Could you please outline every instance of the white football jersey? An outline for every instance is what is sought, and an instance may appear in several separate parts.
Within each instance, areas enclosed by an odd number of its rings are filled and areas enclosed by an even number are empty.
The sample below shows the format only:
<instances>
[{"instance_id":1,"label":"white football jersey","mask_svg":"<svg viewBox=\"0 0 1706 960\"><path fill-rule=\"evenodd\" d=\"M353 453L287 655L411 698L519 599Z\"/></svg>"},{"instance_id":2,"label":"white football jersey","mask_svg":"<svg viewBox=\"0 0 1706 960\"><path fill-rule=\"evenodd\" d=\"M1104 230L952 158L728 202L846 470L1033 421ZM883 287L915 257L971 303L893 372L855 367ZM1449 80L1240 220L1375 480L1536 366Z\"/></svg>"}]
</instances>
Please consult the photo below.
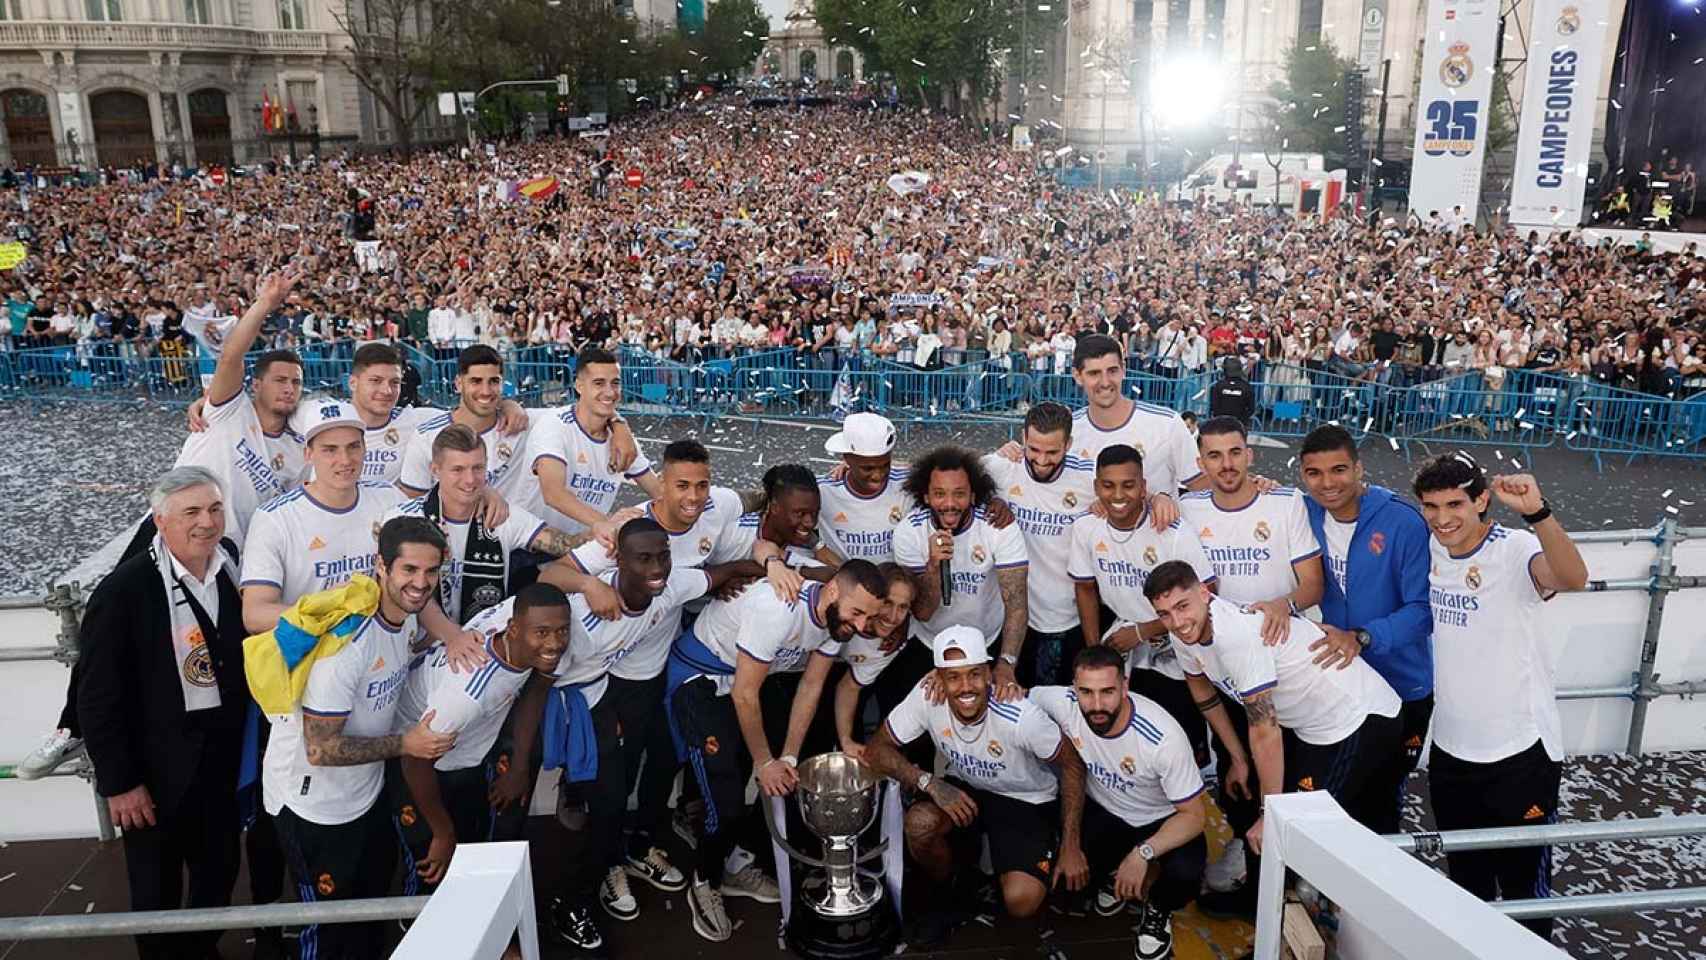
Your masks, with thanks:
<instances>
[{"instance_id":1,"label":"white football jersey","mask_svg":"<svg viewBox=\"0 0 1706 960\"><path fill-rule=\"evenodd\" d=\"M1144 697L1127 692L1132 714L1126 728L1106 737L1093 731L1083 717L1074 689L1064 686L1036 686L1027 697L1052 718L1077 749L1087 769L1089 798L1109 813L1137 828L1163 820L1176 812L1176 805L1189 801L1203 791L1204 784L1190 744L1182 728L1161 706Z\"/></svg>"},{"instance_id":2,"label":"white football jersey","mask_svg":"<svg viewBox=\"0 0 1706 960\"><path fill-rule=\"evenodd\" d=\"M428 407L410 407L396 406L391 412L388 422L381 426L367 428L365 432L366 451L361 479L377 483L395 484L402 475L404 455L414 436L425 422L444 415L441 411Z\"/></svg>"},{"instance_id":3,"label":"white football jersey","mask_svg":"<svg viewBox=\"0 0 1706 960\"><path fill-rule=\"evenodd\" d=\"M1433 618L1434 682L1435 704L1432 742L1451 756L1471 762L1488 763L1522 752L1539 739L1552 760L1562 760L1561 722L1556 702L1554 670L1540 627L1539 607L1551 594L1542 592L1532 577L1531 562L1543 549L1531 531L1509 529L1494 523L1477 549L1457 558L1430 537L1430 604Z\"/></svg>"},{"instance_id":4,"label":"white football jersey","mask_svg":"<svg viewBox=\"0 0 1706 960\"><path fill-rule=\"evenodd\" d=\"M579 687L590 706L597 704L607 687L607 674L630 680L650 680L663 672L671 645L679 632L680 612L686 603L704 595L711 585L705 572L687 567L673 570L662 593L654 597L646 609L637 612L624 609L619 620L605 621L592 612L582 594L570 596L572 616L570 644L555 675L555 685ZM613 570L599 576L607 584L615 587L619 573Z\"/></svg>"},{"instance_id":5,"label":"white football jersey","mask_svg":"<svg viewBox=\"0 0 1706 960\"><path fill-rule=\"evenodd\" d=\"M548 458L563 463L567 488L576 498L606 516L613 510L621 484L646 475L651 469L650 461L641 452L624 474L610 469L608 439L594 439L577 420L572 405L551 411L538 419L529 432L525 470L533 477L531 508L555 528L571 534L583 532L587 526L549 507L538 489L537 465Z\"/></svg>"},{"instance_id":6,"label":"white football jersey","mask_svg":"<svg viewBox=\"0 0 1706 960\"><path fill-rule=\"evenodd\" d=\"M1029 561L1027 581L1029 627L1040 632L1053 633L1074 629L1079 622L1072 583L1067 570L1071 526L1077 518L1086 514L1094 499L1094 463L1067 454L1056 476L1047 483L1035 479L1027 463L991 454L982 460L995 482L1000 496L1006 500L1022 533Z\"/></svg>"},{"instance_id":7,"label":"white football jersey","mask_svg":"<svg viewBox=\"0 0 1706 960\"><path fill-rule=\"evenodd\" d=\"M512 504L530 505L531 473L527 467L519 464L525 455L529 430L515 436L505 436L496 425L479 435L486 449L487 484ZM433 485L431 470L432 445L439 432L452 423L452 413L446 411L422 420L407 441L397 482L413 490L426 491Z\"/></svg>"},{"instance_id":8,"label":"white football jersey","mask_svg":"<svg viewBox=\"0 0 1706 960\"><path fill-rule=\"evenodd\" d=\"M1186 673L1205 677L1240 704L1249 696L1271 689L1277 722L1307 744L1332 745L1353 734L1370 715L1396 717L1402 703L1387 682L1361 658L1355 658L1345 670L1318 665L1309 646L1323 635L1319 627L1302 617L1291 616L1289 639L1270 647L1261 638L1262 614L1248 612L1231 601L1213 596L1208 607L1213 631L1211 644L1195 645L1173 642L1179 664Z\"/></svg>"},{"instance_id":9,"label":"white football jersey","mask_svg":"<svg viewBox=\"0 0 1706 960\"><path fill-rule=\"evenodd\" d=\"M953 625L968 625L980 630L992 645L999 643L1006 614L998 582L997 570L1026 568L1028 562L1024 537L1016 523L999 530L990 525L983 507L976 507L962 529L954 532L954 554L950 561L952 604L943 603L928 621L914 623L919 636L933 642L935 635ZM895 561L916 575L925 572L929 538L937 529L929 508L917 508L894 532Z\"/></svg>"},{"instance_id":10,"label":"white football jersey","mask_svg":"<svg viewBox=\"0 0 1706 960\"><path fill-rule=\"evenodd\" d=\"M305 472L304 439L287 427L276 435L263 431L250 394L241 390L224 404L207 403L204 413L208 426L205 431L188 436L173 466L198 466L210 470L222 483L227 521L226 534L241 548L245 548L247 532L257 509L296 488Z\"/></svg>"},{"instance_id":11,"label":"white football jersey","mask_svg":"<svg viewBox=\"0 0 1706 960\"><path fill-rule=\"evenodd\" d=\"M1110 430L1105 430L1090 422L1088 408L1081 408L1074 413L1070 452L1094 466L1102 450L1112 445L1123 444L1133 447L1140 454L1148 493L1176 496L1179 488L1195 479L1200 473L1196 441L1178 414L1167 407L1134 401L1134 408L1125 423Z\"/></svg>"},{"instance_id":12,"label":"white football jersey","mask_svg":"<svg viewBox=\"0 0 1706 960\"><path fill-rule=\"evenodd\" d=\"M472 527L471 520L458 521L442 518L437 525L447 538L450 553L447 562L441 567L438 599L442 610L453 622L463 623L462 583L467 565L470 561L502 565L507 584L510 551L526 548L545 527L541 520L523 508L512 505L505 522L494 532L502 548L498 556L485 558L469 558L468 543ZM399 502L386 513L384 520L402 516L425 518L426 497Z\"/></svg>"},{"instance_id":13,"label":"white football jersey","mask_svg":"<svg viewBox=\"0 0 1706 960\"><path fill-rule=\"evenodd\" d=\"M256 514L243 555L242 586L269 585L280 587L282 601L289 605L304 596L345 584L355 573L373 575L377 556L377 533L391 510L402 501L402 495L395 486L362 482L358 486L356 503L342 511L321 505L304 486L269 503Z\"/></svg>"},{"instance_id":14,"label":"white football jersey","mask_svg":"<svg viewBox=\"0 0 1706 960\"><path fill-rule=\"evenodd\" d=\"M819 537L823 544L845 559L864 559L878 564L895 560L893 534L913 505L911 496L903 490L908 473L904 468L892 467L884 490L868 498L859 496L848 487L845 480L832 480L827 477L818 477L820 498Z\"/></svg>"},{"instance_id":15,"label":"white football jersey","mask_svg":"<svg viewBox=\"0 0 1706 960\"><path fill-rule=\"evenodd\" d=\"M411 659L394 730L400 734L415 726L429 710L434 716L429 728L440 733L457 733L454 747L434 763L434 769L447 772L478 767L494 745L513 706L532 674L531 668L514 668L503 662L494 651L493 641L507 629L514 600L507 600L498 607L487 608L468 626L485 636L487 663L470 674L452 671L446 648L440 643ZM501 609L501 613L489 618L485 615Z\"/></svg>"},{"instance_id":16,"label":"white football jersey","mask_svg":"<svg viewBox=\"0 0 1706 960\"><path fill-rule=\"evenodd\" d=\"M858 633L841 645L840 659L847 664L854 681L861 686L869 686L881 673L905 648L907 643L915 639L919 642L928 644L927 640L918 638L909 621L907 635L894 639L881 639Z\"/></svg>"},{"instance_id":17,"label":"white football jersey","mask_svg":"<svg viewBox=\"0 0 1706 960\"><path fill-rule=\"evenodd\" d=\"M1278 487L1271 491L1258 494L1250 504L1238 510L1224 510L1214 502L1211 490L1186 493L1179 501L1182 523L1195 533L1218 579L1218 595L1238 603L1248 603L1289 596L1298 583L1292 565L1319 555L1321 551L1308 521L1303 494L1291 487Z\"/></svg>"},{"instance_id":18,"label":"white football jersey","mask_svg":"<svg viewBox=\"0 0 1706 960\"><path fill-rule=\"evenodd\" d=\"M733 671L738 665L740 651L769 666L770 673L802 672L812 653L820 651L829 656L839 655L839 645L831 638L827 623L818 617L817 606L823 585L811 581L802 587L796 599L788 603L778 598L769 583L763 580L750 585L733 600L712 599L695 622L691 632L730 669L731 675L716 677L719 693L725 695L733 689Z\"/></svg>"},{"instance_id":19,"label":"white football jersey","mask_svg":"<svg viewBox=\"0 0 1706 960\"><path fill-rule=\"evenodd\" d=\"M1155 531L1147 506L1130 530L1119 529L1104 518L1088 514L1073 523L1068 562L1068 575L1075 581L1096 583L1100 599L1118 618L1138 625L1159 619L1143 592L1143 585L1156 567L1173 559L1187 562L1205 584L1216 582L1214 572L1194 534L1177 521L1163 531ZM1129 669L1151 669L1177 680L1183 680L1168 634L1136 645L1129 655Z\"/></svg>"},{"instance_id":20,"label":"white football jersey","mask_svg":"<svg viewBox=\"0 0 1706 960\"><path fill-rule=\"evenodd\" d=\"M419 632L413 615L400 627L392 628L376 615L367 619L339 651L312 664L300 708L292 714L270 717L271 729L262 772L263 801L268 814L277 815L287 806L304 820L323 825L345 824L361 817L379 798L384 785L384 761L348 766L317 766L309 763L302 731L303 715L344 718L343 736L378 737L391 735L408 672L411 645Z\"/></svg>"},{"instance_id":21,"label":"white football jersey","mask_svg":"<svg viewBox=\"0 0 1706 960\"><path fill-rule=\"evenodd\" d=\"M1027 698L1003 704L991 697L984 718L972 725L961 723L947 703L933 704L926 700L922 680L885 720L892 738L904 745L927 733L946 764L945 775L956 777L969 785L1033 804L1049 802L1058 796L1058 781L1051 763L1061 748L1061 728Z\"/></svg>"},{"instance_id":22,"label":"white football jersey","mask_svg":"<svg viewBox=\"0 0 1706 960\"><path fill-rule=\"evenodd\" d=\"M698 569L708 565L742 559L750 554L751 539L736 530L742 519L740 495L727 487L713 486L709 500L695 522L685 531L672 531L665 526L669 539L673 569ZM570 558L584 573L599 575L616 568L616 558L598 542L590 541L571 552ZM663 526L654 509L655 503L647 503L644 515Z\"/></svg>"}]
</instances>

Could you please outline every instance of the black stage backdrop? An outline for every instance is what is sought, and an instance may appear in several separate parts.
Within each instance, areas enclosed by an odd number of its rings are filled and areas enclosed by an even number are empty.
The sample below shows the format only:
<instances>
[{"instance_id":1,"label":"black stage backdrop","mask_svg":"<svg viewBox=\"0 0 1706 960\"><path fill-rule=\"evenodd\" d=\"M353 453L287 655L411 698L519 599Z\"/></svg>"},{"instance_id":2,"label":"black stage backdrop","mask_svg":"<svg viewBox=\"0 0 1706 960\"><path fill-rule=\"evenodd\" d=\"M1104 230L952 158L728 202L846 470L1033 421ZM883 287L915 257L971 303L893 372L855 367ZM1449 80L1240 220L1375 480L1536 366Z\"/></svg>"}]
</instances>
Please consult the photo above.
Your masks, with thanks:
<instances>
[{"instance_id":1,"label":"black stage backdrop","mask_svg":"<svg viewBox=\"0 0 1706 960\"><path fill-rule=\"evenodd\" d=\"M1675 154L1679 163L1691 162L1702 171L1706 151L1706 61L1695 63L1706 55L1706 0L1630 0L1623 16L1612 77L1605 143L1607 165L1602 184L1630 183L1646 160L1653 163L1655 172L1662 174L1667 156Z\"/></svg>"}]
</instances>

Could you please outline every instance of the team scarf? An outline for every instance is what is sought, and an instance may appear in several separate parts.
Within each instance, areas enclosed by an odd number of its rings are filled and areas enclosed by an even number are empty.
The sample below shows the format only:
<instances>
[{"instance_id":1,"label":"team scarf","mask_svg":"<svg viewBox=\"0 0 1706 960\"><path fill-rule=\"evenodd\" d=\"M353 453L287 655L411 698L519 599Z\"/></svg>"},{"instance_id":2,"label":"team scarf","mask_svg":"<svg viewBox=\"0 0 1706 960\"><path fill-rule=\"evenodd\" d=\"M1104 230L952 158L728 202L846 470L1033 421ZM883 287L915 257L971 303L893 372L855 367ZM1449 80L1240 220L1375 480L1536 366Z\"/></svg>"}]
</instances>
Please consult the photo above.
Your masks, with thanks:
<instances>
[{"instance_id":1,"label":"team scarf","mask_svg":"<svg viewBox=\"0 0 1706 960\"><path fill-rule=\"evenodd\" d=\"M171 636L186 713L216 709L222 705L216 673L207 641L218 627L175 571L171 554L160 534L156 535L150 546L150 555L156 566L167 597ZM212 559L215 589L219 589L222 581L230 580L225 568L226 557L222 545Z\"/></svg>"},{"instance_id":2,"label":"team scarf","mask_svg":"<svg viewBox=\"0 0 1706 960\"><path fill-rule=\"evenodd\" d=\"M440 603L445 610L452 609L452 599L459 599L459 622L465 623L484 610L502 601L506 594L507 554L496 532L487 529L481 521L477 508L469 521L469 533L461 560L460 596L453 598L451 579L443 576L440 581ZM433 523L443 525L439 485L435 484L427 493L423 506L423 515Z\"/></svg>"}]
</instances>

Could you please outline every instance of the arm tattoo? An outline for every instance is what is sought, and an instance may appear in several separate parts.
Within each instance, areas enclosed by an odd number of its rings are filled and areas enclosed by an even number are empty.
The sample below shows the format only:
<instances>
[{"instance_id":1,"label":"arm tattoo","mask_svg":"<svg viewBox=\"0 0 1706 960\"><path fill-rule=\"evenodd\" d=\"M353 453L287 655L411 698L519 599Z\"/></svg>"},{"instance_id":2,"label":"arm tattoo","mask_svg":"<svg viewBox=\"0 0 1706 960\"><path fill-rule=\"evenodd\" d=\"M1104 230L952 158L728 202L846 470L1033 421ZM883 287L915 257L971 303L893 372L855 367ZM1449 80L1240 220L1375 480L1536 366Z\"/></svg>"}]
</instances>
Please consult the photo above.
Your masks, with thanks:
<instances>
[{"instance_id":1,"label":"arm tattoo","mask_svg":"<svg viewBox=\"0 0 1706 960\"><path fill-rule=\"evenodd\" d=\"M383 761L402 754L402 738L400 734L378 737L346 737L341 734L345 717L318 717L303 715L303 726L306 755L310 764L317 766L351 766Z\"/></svg>"},{"instance_id":2,"label":"arm tattoo","mask_svg":"<svg viewBox=\"0 0 1706 960\"><path fill-rule=\"evenodd\" d=\"M997 576L1005 614L1001 650L1003 654L1018 655L1023 644L1028 621L1028 603L1027 572L1024 567L998 570Z\"/></svg>"},{"instance_id":3,"label":"arm tattoo","mask_svg":"<svg viewBox=\"0 0 1706 960\"><path fill-rule=\"evenodd\" d=\"M1270 691L1265 691L1246 700L1244 706L1250 726L1277 725L1277 720L1272 696Z\"/></svg>"},{"instance_id":4,"label":"arm tattoo","mask_svg":"<svg viewBox=\"0 0 1706 960\"><path fill-rule=\"evenodd\" d=\"M571 535L551 527L546 527L535 536L529 545L532 550L557 557L565 556L577 547L591 540L594 535L589 531Z\"/></svg>"},{"instance_id":5,"label":"arm tattoo","mask_svg":"<svg viewBox=\"0 0 1706 960\"><path fill-rule=\"evenodd\" d=\"M1210 696L1195 701L1196 706L1200 712L1205 714L1221 706L1220 700L1218 696Z\"/></svg>"}]
</instances>

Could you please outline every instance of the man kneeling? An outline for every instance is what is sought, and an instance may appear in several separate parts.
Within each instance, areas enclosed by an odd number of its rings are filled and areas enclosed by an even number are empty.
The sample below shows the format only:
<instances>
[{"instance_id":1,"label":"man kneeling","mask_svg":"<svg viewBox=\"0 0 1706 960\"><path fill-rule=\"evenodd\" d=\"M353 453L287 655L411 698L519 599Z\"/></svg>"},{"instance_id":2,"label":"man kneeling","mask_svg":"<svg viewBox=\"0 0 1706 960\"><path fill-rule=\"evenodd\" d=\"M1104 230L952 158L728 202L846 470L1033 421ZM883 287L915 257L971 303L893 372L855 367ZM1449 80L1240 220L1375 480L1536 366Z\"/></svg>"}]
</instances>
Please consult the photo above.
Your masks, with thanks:
<instances>
[{"instance_id":1,"label":"man kneeling","mask_svg":"<svg viewBox=\"0 0 1706 960\"><path fill-rule=\"evenodd\" d=\"M1085 789L1085 769L1074 747L1054 721L1026 699L1000 703L992 700L990 655L983 634L972 626L953 626L936 635L933 679L942 696L931 697L932 677L925 677L890 715L868 745L863 759L873 768L919 791L905 818L907 848L929 878L928 905L913 942L918 947L942 942L952 925L955 889L964 901L977 892L978 838L986 833L1004 907L1012 918L1041 923L1042 907L1050 886L1063 877L1071 889L1083 887L1088 867L1078 839ZM940 779L908 762L899 747L929 733L948 766ZM954 883L956 864L974 883Z\"/></svg>"}]
</instances>

